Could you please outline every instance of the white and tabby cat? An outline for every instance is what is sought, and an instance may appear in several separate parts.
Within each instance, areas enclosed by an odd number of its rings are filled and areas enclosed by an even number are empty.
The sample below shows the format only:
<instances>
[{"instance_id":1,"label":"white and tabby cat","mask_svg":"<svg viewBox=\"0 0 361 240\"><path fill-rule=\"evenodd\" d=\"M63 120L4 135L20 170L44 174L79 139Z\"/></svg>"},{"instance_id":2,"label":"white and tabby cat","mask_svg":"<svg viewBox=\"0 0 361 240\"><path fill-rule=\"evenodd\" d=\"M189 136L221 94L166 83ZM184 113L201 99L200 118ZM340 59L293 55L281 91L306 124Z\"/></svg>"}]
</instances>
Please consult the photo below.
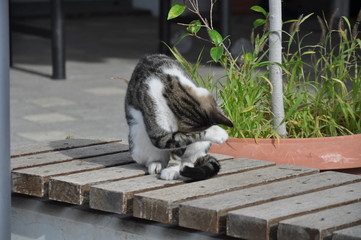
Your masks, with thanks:
<instances>
[{"instance_id":1,"label":"white and tabby cat","mask_svg":"<svg viewBox=\"0 0 361 240\"><path fill-rule=\"evenodd\" d=\"M219 162L213 157L207 154L212 142L217 143L224 143L228 138L228 133L216 124L222 124L232 127L232 122L219 110L214 99L208 90L196 86L179 63L165 55L158 54L143 57L136 66L128 85L125 103L126 118L129 126L129 142L131 155L137 163L145 165L148 169L149 174L160 174L160 178L169 180L176 179L181 175L192 180L199 180L208 178L218 173L220 166ZM167 168L171 156L180 159L180 164Z\"/></svg>"}]
</instances>

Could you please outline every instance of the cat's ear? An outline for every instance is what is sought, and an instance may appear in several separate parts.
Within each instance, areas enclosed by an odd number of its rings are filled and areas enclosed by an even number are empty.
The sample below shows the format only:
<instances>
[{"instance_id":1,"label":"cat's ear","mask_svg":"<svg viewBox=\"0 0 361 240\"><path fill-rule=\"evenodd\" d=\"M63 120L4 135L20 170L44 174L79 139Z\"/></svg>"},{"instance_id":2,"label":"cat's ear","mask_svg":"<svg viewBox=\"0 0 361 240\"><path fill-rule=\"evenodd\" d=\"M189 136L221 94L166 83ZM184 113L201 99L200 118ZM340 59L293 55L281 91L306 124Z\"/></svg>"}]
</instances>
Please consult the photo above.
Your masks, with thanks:
<instances>
[{"instance_id":1,"label":"cat's ear","mask_svg":"<svg viewBox=\"0 0 361 240\"><path fill-rule=\"evenodd\" d=\"M213 108L210 112L209 116L213 124L216 125L221 124L229 127L233 127L233 123L225 116L221 110L217 108Z\"/></svg>"}]
</instances>

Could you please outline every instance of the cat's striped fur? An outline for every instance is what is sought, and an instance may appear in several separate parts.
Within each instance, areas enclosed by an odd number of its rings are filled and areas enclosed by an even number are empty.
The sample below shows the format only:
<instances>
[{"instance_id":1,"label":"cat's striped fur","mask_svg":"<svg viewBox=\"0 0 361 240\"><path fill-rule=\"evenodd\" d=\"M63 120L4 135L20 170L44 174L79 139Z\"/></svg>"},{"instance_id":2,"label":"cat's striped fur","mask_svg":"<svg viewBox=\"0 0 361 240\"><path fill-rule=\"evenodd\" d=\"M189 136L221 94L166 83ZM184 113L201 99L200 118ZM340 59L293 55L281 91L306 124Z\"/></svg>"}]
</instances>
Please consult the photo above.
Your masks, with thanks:
<instances>
[{"instance_id":1,"label":"cat's striped fur","mask_svg":"<svg viewBox=\"0 0 361 240\"><path fill-rule=\"evenodd\" d=\"M158 54L143 57L136 66L128 85L125 103L126 117L129 128L129 137L130 151L135 161L146 166L150 174L159 173L162 179L176 179L180 174L191 179L204 179L216 175L220 167L218 161L206 154L212 142L221 143L226 141L228 137L227 133L216 124L223 124L229 126L233 126L231 122L218 108L212 96L206 89L197 87L191 80L179 63L165 55ZM167 167L171 155L179 157L181 162L178 166ZM194 166L197 162L202 163Z\"/></svg>"}]
</instances>

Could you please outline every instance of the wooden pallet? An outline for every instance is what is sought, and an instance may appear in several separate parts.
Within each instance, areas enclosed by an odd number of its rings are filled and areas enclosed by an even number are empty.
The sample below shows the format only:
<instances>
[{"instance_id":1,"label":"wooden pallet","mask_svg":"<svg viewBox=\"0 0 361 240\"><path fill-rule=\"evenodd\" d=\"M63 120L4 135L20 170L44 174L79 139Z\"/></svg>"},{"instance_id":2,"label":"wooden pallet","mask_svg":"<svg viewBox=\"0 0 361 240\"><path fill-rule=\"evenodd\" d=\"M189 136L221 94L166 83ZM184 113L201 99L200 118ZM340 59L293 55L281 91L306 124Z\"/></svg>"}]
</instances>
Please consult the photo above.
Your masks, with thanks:
<instances>
[{"instance_id":1,"label":"wooden pallet","mask_svg":"<svg viewBox=\"0 0 361 240\"><path fill-rule=\"evenodd\" d=\"M131 214L135 217L164 223L173 224L188 228L245 239L341 239L348 240L361 238L361 176L335 172L320 172L315 169L286 165L278 165L268 162L243 158L236 159L222 155L215 155L221 162L221 171L216 177L203 181L187 183L178 180L164 181L153 175L146 175L146 169L133 162L128 151L128 146L119 141L92 140L86 139L71 139L12 149L12 192L38 197L45 197L52 200L85 206L93 209L120 214Z\"/></svg>"}]
</instances>

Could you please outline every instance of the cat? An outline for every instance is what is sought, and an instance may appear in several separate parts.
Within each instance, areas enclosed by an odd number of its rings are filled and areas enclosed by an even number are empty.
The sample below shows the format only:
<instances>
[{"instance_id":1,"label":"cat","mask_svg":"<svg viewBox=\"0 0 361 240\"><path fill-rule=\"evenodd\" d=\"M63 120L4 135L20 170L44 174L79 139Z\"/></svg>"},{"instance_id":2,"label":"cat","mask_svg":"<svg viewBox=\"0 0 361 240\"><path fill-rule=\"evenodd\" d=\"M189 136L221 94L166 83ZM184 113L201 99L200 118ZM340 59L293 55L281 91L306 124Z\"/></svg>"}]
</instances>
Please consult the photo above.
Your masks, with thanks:
<instances>
[{"instance_id":1,"label":"cat","mask_svg":"<svg viewBox=\"0 0 361 240\"><path fill-rule=\"evenodd\" d=\"M150 174L160 174L161 179L169 180L178 179L184 177L191 180L202 180L216 175L220 169L220 164L215 158L207 154L212 143L224 143L228 138L227 132L217 125L222 124L233 128L232 123L220 110L211 94L208 90L196 86L179 62L165 55L159 54L142 56L134 70L128 85L125 100L125 113L129 131L128 139L131 156L137 163L145 166ZM171 157L177 159L180 163L174 166L167 167Z\"/></svg>"}]
</instances>

